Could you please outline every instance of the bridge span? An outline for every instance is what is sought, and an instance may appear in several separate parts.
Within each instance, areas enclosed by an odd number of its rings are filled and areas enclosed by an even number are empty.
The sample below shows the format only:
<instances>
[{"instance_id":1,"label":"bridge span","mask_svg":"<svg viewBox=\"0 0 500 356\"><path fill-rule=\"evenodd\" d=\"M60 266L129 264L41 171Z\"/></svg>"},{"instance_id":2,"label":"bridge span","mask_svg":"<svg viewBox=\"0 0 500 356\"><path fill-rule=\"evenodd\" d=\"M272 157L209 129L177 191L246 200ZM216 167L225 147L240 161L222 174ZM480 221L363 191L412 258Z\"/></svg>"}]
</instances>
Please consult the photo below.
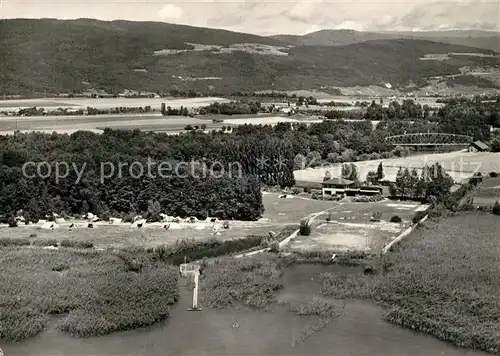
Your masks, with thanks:
<instances>
[{"instance_id":1,"label":"bridge span","mask_svg":"<svg viewBox=\"0 0 500 356\"><path fill-rule=\"evenodd\" d=\"M387 144L398 146L417 146L415 147L424 146L469 146L473 141L473 137L465 135L460 135L444 133L412 133L408 134L387 136L385 140Z\"/></svg>"}]
</instances>

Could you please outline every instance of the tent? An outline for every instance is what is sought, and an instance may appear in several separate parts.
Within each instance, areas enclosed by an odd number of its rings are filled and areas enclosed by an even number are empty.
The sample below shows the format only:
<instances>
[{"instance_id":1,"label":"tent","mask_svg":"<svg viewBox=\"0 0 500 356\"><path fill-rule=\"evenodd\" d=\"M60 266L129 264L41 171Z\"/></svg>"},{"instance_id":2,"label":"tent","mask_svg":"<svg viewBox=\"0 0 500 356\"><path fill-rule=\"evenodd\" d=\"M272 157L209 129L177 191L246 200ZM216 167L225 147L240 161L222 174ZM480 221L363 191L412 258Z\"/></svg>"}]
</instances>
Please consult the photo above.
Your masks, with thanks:
<instances>
[{"instance_id":1,"label":"tent","mask_svg":"<svg viewBox=\"0 0 500 356\"><path fill-rule=\"evenodd\" d=\"M122 219L118 218L110 218L109 221L110 224L115 224L113 225L120 224L122 221Z\"/></svg>"},{"instance_id":2,"label":"tent","mask_svg":"<svg viewBox=\"0 0 500 356\"><path fill-rule=\"evenodd\" d=\"M146 219L141 219L137 220L132 223L132 227L136 228L140 228L144 226L146 223L147 222Z\"/></svg>"},{"instance_id":3,"label":"tent","mask_svg":"<svg viewBox=\"0 0 500 356\"><path fill-rule=\"evenodd\" d=\"M58 228L58 225L54 222L48 222L44 223L41 227L43 229L53 229Z\"/></svg>"}]
</instances>

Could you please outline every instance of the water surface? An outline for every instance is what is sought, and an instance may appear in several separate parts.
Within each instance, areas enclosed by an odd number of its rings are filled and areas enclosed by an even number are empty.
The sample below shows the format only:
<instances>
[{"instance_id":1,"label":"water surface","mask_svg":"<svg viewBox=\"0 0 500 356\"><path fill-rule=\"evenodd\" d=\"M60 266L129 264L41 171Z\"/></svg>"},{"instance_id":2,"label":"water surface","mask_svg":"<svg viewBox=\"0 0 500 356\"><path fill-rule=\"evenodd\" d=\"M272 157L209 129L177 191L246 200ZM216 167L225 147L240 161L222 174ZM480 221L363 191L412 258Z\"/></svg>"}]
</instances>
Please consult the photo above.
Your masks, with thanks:
<instances>
[{"instance_id":1,"label":"water surface","mask_svg":"<svg viewBox=\"0 0 500 356\"><path fill-rule=\"evenodd\" d=\"M350 301L346 303L343 314L330 322L327 326L302 341L305 330L320 321L315 317L302 317L294 315L284 306L275 307L272 311L255 311L243 308L226 310L205 309L199 312L185 311L191 302L189 290L183 290L180 303L173 308L171 317L167 322L151 327L116 333L98 338L80 339L58 332L55 327L56 322L36 338L20 344L9 344L1 347L6 356L54 356L71 355L170 356L190 355L197 356L273 355L334 356L357 355L427 355L487 355L481 352L462 350L424 334L412 332L384 322L380 308L369 302ZM300 265L287 270L284 276L285 288L279 298L280 302L302 300L319 292L319 277L322 272L359 273L359 270L342 268L335 266Z\"/></svg>"}]
</instances>

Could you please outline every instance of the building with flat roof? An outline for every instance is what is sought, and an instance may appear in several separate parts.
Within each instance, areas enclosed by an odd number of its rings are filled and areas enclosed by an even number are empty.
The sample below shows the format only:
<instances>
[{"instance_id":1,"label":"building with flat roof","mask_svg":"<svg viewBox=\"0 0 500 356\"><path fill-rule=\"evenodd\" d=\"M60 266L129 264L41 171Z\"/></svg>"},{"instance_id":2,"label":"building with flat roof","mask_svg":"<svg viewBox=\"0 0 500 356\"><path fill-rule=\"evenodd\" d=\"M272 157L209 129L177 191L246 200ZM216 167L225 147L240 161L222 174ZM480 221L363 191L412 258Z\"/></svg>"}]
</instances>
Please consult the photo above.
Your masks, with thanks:
<instances>
[{"instance_id":1,"label":"building with flat roof","mask_svg":"<svg viewBox=\"0 0 500 356\"><path fill-rule=\"evenodd\" d=\"M481 141L474 141L469 147L469 151L472 152L482 152L489 151L489 149L490 149L488 145Z\"/></svg>"},{"instance_id":2,"label":"building with flat roof","mask_svg":"<svg viewBox=\"0 0 500 356\"><path fill-rule=\"evenodd\" d=\"M348 196L365 195L375 195L383 193L383 187L378 185L355 185L355 182L353 181L341 178L333 178L322 182L322 192L323 196L328 195L344 195Z\"/></svg>"},{"instance_id":3,"label":"building with flat roof","mask_svg":"<svg viewBox=\"0 0 500 356\"><path fill-rule=\"evenodd\" d=\"M331 178L333 179L329 179L322 182L322 190L323 196L328 195L330 195L345 194L346 190L353 186L354 185L354 181L349 180L341 178Z\"/></svg>"}]
</instances>

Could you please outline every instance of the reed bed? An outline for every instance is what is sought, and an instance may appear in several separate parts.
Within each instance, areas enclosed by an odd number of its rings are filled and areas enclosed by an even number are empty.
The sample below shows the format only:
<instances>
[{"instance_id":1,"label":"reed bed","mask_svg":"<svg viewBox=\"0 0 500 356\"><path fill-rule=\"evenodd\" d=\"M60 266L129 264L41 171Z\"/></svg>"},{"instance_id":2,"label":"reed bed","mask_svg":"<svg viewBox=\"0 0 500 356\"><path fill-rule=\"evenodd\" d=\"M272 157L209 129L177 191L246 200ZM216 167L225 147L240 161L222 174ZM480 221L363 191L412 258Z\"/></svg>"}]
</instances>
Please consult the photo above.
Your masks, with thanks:
<instances>
[{"instance_id":1,"label":"reed bed","mask_svg":"<svg viewBox=\"0 0 500 356\"><path fill-rule=\"evenodd\" d=\"M111 332L150 325L169 316L169 307L178 300L178 270L165 264L156 263L146 266L137 272L130 271L119 257L109 252L65 249L56 250L32 249L13 247L3 247L0 254L0 341L5 342L15 342L25 340L36 335L44 329L51 315L66 314L58 328L73 335L82 337L103 335Z\"/></svg>"},{"instance_id":2,"label":"reed bed","mask_svg":"<svg viewBox=\"0 0 500 356\"><path fill-rule=\"evenodd\" d=\"M243 305L251 307L262 308L266 307L275 302L278 294L283 285L281 280L282 272L277 266L277 256L265 253L252 257L244 257L239 259L225 258L216 260L215 263L209 264L204 268L201 277L201 282L203 287L200 291L200 299L202 304L210 307L221 308L238 305Z\"/></svg>"},{"instance_id":3,"label":"reed bed","mask_svg":"<svg viewBox=\"0 0 500 356\"><path fill-rule=\"evenodd\" d=\"M379 260L374 276L361 273L349 275L327 274L322 275L322 294L339 298L356 298L373 299L386 309L386 320L410 329L428 333L458 346L483 350L495 354L500 354L500 240L497 235L500 230L500 221L496 215L472 212L463 212L455 216L448 217L437 222L427 221L424 226L416 230L411 237L403 242L397 251L388 253Z\"/></svg>"}]
</instances>

